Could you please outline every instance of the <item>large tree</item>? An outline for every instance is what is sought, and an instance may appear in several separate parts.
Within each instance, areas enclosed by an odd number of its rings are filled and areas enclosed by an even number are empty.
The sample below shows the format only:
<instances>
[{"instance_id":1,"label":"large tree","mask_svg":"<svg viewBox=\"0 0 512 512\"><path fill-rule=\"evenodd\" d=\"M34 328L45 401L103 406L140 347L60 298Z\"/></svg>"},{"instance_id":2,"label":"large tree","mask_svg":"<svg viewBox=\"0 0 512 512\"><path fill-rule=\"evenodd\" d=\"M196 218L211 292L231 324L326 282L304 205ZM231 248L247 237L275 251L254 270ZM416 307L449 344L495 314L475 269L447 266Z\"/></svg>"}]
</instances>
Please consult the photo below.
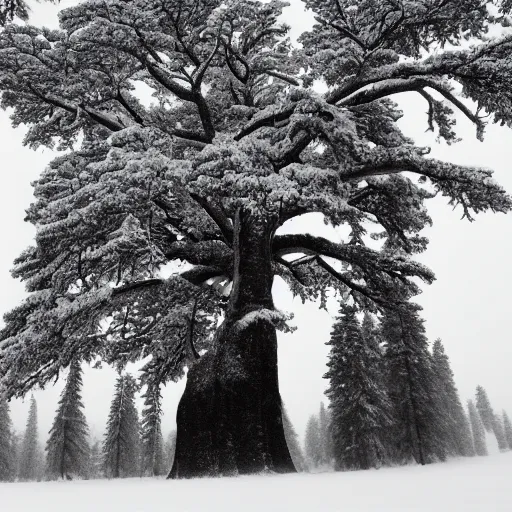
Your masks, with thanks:
<instances>
[{"instance_id":1,"label":"large tree","mask_svg":"<svg viewBox=\"0 0 512 512\"><path fill-rule=\"evenodd\" d=\"M88 476L90 450L88 438L89 434L87 422L84 414L81 394L82 382L82 369L79 361L74 360L70 366L65 386L61 395L55 417L46 446L47 454L47 471L50 478L72 479L74 477L84 477Z\"/></svg>"},{"instance_id":2,"label":"large tree","mask_svg":"<svg viewBox=\"0 0 512 512\"><path fill-rule=\"evenodd\" d=\"M127 362L150 356L151 372L158 372L162 381L179 379L188 365L187 386L178 409L176 454L173 477L294 470L284 437L278 384L276 326L284 327L284 316L273 308L272 281L279 274L302 299L324 297L329 287L351 296L359 308L372 309L388 306L391 289L400 300L418 293L417 277L428 283L434 274L411 258L428 244L421 230L431 222L424 202L438 193L462 208L464 218L485 210L506 212L512 204L488 171L432 159L397 127L402 113L391 96L412 90L424 99L429 110L424 122L450 144L455 141L455 110L474 122L480 139L484 132L482 110L494 121L506 124L512 121L511 36L489 39L489 25L504 22L512 7L508 1L494 0L494 12L480 0L306 0L317 22L294 50L281 19L284 2L201 0L91 0L61 11L59 31L11 24L0 34L0 86L3 106L11 109L12 124L30 126L24 142L30 146L56 146L70 151L55 160L35 184L36 199L26 218L37 227L36 243L17 259L14 275L26 281L30 297L8 315L1 337L0 376L9 395L22 395L35 385L45 385L75 356L87 361L98 356L121 367ZM286 221L314 211L334 226L348 226L351 234L340 243L311 234L283 235L277 231ZM221 312L225 318L214 336L208 336ZM329 88L322 95L312 87L318 79ZM459 47L468 38L475 45Z\"/></svg>"}]
</instances>

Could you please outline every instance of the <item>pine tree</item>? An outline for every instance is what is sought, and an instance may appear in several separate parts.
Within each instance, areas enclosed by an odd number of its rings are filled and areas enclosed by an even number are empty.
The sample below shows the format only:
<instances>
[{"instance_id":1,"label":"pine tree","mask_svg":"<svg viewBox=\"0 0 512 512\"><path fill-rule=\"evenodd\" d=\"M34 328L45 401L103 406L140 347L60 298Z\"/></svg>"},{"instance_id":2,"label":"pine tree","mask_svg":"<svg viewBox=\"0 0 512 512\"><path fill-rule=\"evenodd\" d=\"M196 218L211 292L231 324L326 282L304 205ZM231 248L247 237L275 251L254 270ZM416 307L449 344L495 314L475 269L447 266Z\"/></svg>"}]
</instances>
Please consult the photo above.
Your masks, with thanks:
<instances>
[{"instance_id":1,"label":"pine tree","mask_svg":"<svg viewBox=\"0 0 512 512\"><path fill-rule=\"evenodd\" d=\"M331 463L331 457L332 459L331 451L330 428L329 415L325 407L323 402L321 402L320 407L318 418L320 438L321 444L321 465L327 465Z\"/></svg>"},{"instance_id":2,"label":"pine tree","mask_svg":"<svg viewBox=\"0 0 512 512\"><path fill-rule=\"evenodd\" d=\"M382 355L375 336L373 320L369 314L365 315L363 331L356 316L356 309L350 306L342 306L340 313L334 325L330 340L327 344L331 346L328 363L329 369L325 376L329 381L329 387L326 393L330 400L331 424L335 464L337 469L365 469L381 466L386 456L386 451L383 440L385 430L391 425L390 404L387 394L382 385Z\"/></svg>"},{"instance_id":3,"label":"pine tree","mask_svg":"<svg viewBox=\"0 0 512 512\"><path fill-rule=\"evenodd\" d=\"M118 377L116 384L114 397L111 405L104 442L103 449L105 473L108 478L114 478L138 476L139 472L139 422L138 415L135 405L135 395L137 388L135 380L131 375L125 374Z\"/></svg>"},{"instance_id":4,"label":"pine tree","mask_svg":"<svg viewBox=\"0 0 512 512\"><path fill-rule=\"evenodd\" d=\"M301 472L305 471L306 467L304 457L298 441L298 436L296 432L290 419L284 404L283 403L282 409L283 413L282 414L284 431L287 444L291 456L295 467L297 471Z\"/></svg>"},{"instance_id":5,"label":"pine tree","mask_svg":"<svg viewBox=\"0 0 512 512\"><path fill-rule=\"evenodd\" d=\"M65 386L61 394L53 425L50 431L46 447L47 455L47 470L50 478L72 479L74 477L87 477L89 458L88 429L87 422L84 414L81 394L82 382L82 370L79 362L74 360L69 368L69 372Z\"/></svg>"},{"instance_id":6,"label":"pine tree","mask_svg":"<svg viewBox=\"0 0 512 512\"><path fill-rule=\"evenodd\" d=\"M454 375L451 369L449 359L446 354L441 340L437 339L433 344L432 359L432 366L434 381L434 399L440 427L439 434L443 437L449 455L471 456L475 455L474 450L470 427L455 384Z\"/></svg>"},{"instance_id":7,"label":"pine tree","mask_svg":"<svg viewBox=\"0 0 512 512\"><path fill-rule=\"evenodd\" d=\"M104 471L103 463L103 459L100 441L94 440L90 447L90 451L88 471L88 479L99 479L103 477L103 469Z\"/></svg>"},{"instance_id":8,"label":"pine tree","mask_svg":"<svg viewBox=\"0 0 512 512\"><path fill-rule=\"evenodd\" d=\"M306 425L304 454L305 453L307 468L311 470L319 467L322 457L322 449L319 425L318 419L316 415L311 415Z\"/></svg>"},{"instance_id":9,"label":"pine tree","mask_svg":"<svg viewBox=\"0 0 512 512\"><path fill-rule=\"evenodd\" d=\"M472 400L468 400L468 405L469 419L470 421L473 438L476 455L480 456L484 456L488 455L485 436L485 431L480 415L477 410Z\"/></svg>"},{"instance_id":10,"label":"pine tree","mask_svg":"<svg viewBox=\"0 0 512 512\"><path fill-rule=\"evenodd\" d=\"M441 427L434 399L435 393L434 375L431 366L431 359L423 322L419 316L417 306L413 304L405 304L395 310L385 310L381 326L381 335L385 343L385 355L387 374L387 385L392 408L393 426L389 431L388 442L391 459L396 463L405 463L414 460L421 465L438 460L443 460L446 456L446 442L440 433Z\"/></svg>"},{"instance_id":11,"label":"pine tree","mask_svg":"<svg viewBox=\"0 0 512 512\"><path fill-rule=\"evenodd\" d=\"M476 407L480 415L483 425L487 432L493 432L497 440L499 449L503 451L507 449L508 445L504 432L504 429L500 418L494 412L486 391L482 386L477 386L476 393Z\"/></svg>"},{"instance_id":12,"label":"pine tree","mask_svg":"<svg viewBox=\"0 0 512 512\"><path fill-rule=\"evenodd\" d=\"M480 415L484 427L487 432L493 432L493 425L495 416L489 399L487 393L483 387L479 385L476 389L476 407Z\"/></svg>"},{"instance_id":13,"label":"pine tree","mask_svg":"<svg viewBox=\"0 0 512 512\"><path fill-rule=\"evenodd\" d=\"M14 434L12 428L8 403L0 398L0 481L12 481L15 477L15 457Z\"/></svg>"},{"instance_id":14,"label":"pine tree","mask_svg":"<svg viewBox=\"0 0 512 512\"><path fill-rule=\"evenodd\" d=\"M498 443L498 447L500 451L505 451L509 449L509 447L501 417L496 414L493 419L493 430L496 437Z\"/></svg>"},{"instance_id":15,"label":"pine tree","mask_svg":"<svg viewBox=\"0 0 512 512\"><path fill-rule=\"evenodd\" d=\"M164 465L164 453L163 438L161 430L161 399L160 386L158 382L152 380L148 381L146 392L142 397L145 399L141 423L142 474L148 476L160 476L166 473Z\"/></svg>"},{"instance_id":16,"label":"pine tree","mask_svg":"<svg viewBox=\"0 0 512 512\"><path fill-rule=\"evenodd\" d=\"M166 471L168 472L170 471L174 461L176 446L176 429L170 431L164 446L164 456Z\"/></svg>"},{"instance_id":17,"label":"pine tree","mask_svg":"<svg viewBox=\"0 0 512 512\"><path fill-rule=\"evenodd\" d=\"M503 411L502 416L504 431L505 436L508 446L508 448L512 450L512 424L509 417L505 411Z\"/></svg>"},{"instance_id":18,"label":"pine tree","mask_svg":"<svg viewBox=\"0 0 512 512\"><path fill-rule=\"evenodd\" d=\"M26 428L22 443L20 452L19 471L18 477L20 480L29 481L40 478L42 469L42 456L38 438L37 404L33 395L30 401L30 405Z\"/></svg>"}]
</instances>

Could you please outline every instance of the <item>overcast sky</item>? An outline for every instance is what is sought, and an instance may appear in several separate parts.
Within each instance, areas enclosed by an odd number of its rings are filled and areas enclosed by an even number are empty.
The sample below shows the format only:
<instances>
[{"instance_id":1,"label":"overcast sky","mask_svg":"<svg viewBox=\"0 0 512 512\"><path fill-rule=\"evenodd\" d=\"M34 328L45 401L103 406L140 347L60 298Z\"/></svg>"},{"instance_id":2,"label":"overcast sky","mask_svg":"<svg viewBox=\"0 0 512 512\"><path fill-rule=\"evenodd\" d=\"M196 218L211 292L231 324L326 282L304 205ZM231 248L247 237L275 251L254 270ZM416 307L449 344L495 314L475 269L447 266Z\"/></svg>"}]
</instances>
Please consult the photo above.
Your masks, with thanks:
<instances>
[{"instance_id":1,"label":"overcast sky","mask_svg":"<svg viewBox=\"0 0 512 512\"><path fill-rule=\"evenodd\" d=\"M462 212L447 205L447 199L438 197L430 201L429 209L435 224L425 232L430 239L429 249L419 259L434 270L438 280L431 286L423 285L423 294L416 299L424 308L428 339L442 338L451 361L462 399L472 398L476 385L481 384L487 389L495 410L508 409L512 414L512 350L510 330L512 275L510 268L512 244L512 215L492 214L479 215L473 224L461 219ZM318 409L326 384L322 377L326 370L327 342L338 304L331 300L328 314L312 304L303 305L292 299L283 286L276 282L276 307L295 313L296 333L279 336L279 365L281 393L298 433L303 436L308 416ZM12 129L6 112L0 112L0 162L2 173L0 179L0 229L2 234L0 256L0 315L20 303L24 295L23 285L11 278L9 271L14 258L32 241L34 229L23 221L25 211L32 199L31 183L55 154L48 150L32 151L22 146L24 128ZM505 127L489 126L483 144L476 139L474 127L466 119L459 116L457 132L464 141L451 146L436 143L435 136L426 132L426 103L417 94L409 93L400 95L399 101L406 114L401 127L421 145L432 146L432 156L461 164L476 165L495 169L495 178L511 193L512 189L511 161L512 131ZM85 369L83 396L91 431L99 438L105 425L116 374L107 368L100 370ZM38 401L41 439L46 440L63 382L58 382L55 386L35 393ZM164 390L164 434L173 428L177 403L184 388L183 381L178 384L169 384ZM57 10L77 2L62 0L59 7L46 3L33 5L32 24L55 26ZM310 24L311 18L302 12L299 0L291 0L285 16L295 35ZM28 401L14 400L11 405L13 420L16 428L23 431L28 409ZM311 219L307 226L317 225L317 233L326 236L333 235L318 219ZM301 230L304 224L288 228Z\"/></svg>"}]
</instances>

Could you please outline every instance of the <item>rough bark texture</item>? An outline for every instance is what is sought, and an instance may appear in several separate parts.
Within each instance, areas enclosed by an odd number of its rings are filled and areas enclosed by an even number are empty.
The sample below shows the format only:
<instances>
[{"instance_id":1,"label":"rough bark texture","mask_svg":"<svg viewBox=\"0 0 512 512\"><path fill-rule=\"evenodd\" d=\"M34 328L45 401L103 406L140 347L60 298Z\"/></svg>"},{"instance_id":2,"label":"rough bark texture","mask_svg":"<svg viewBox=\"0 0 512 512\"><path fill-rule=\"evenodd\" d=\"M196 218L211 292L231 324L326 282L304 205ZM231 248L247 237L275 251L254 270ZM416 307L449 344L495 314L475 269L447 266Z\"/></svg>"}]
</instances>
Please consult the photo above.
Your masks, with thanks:
<instances>
[{"instance_id":1,"label":"rough bark texture","mask_svg":"<svg viewBox=\"0 0 512 512\"><path fill-rule=\"evenodd\" d=\"M238 217L235 227L235 262L233 286L226 318L217 335L215 349L204 356L189 370L186 388L178 407L176 456L169 477L174 478L245 474L267 471L295 472L284 435L278 380L276 331L272 322L254 313L266 309L273 309L271 290L273 278L271 252L273 229L267 222L244 214Z\"/></svg>"}]
</instances>

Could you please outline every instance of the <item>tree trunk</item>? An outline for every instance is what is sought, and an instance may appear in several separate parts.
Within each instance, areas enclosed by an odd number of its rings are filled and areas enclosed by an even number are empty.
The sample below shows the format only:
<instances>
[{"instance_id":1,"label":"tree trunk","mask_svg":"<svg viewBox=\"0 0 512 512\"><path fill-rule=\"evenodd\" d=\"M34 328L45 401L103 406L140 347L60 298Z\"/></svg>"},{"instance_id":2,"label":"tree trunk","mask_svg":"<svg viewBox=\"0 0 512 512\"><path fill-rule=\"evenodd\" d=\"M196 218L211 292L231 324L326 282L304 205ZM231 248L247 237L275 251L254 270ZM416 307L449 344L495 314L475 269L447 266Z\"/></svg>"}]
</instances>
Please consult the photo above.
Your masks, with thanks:
<instances>
[{"instance_id":1,"label":"tree trunk","mask_svg":"<svg viewBox=\"0 0 512 512\"><path fill-rule=\"evenodd\" d=\"M270 471L282 473L295 471L284 436L280 395L278 386L277 341L275 326L265 314L265 310L274 310L271 292L273 279L271 246L274 230L268 221L243 213L236 216L234 240L235 255L233 285L225 320L216 335L215 347L190 368L185 391L178 406L177 419L177 443L174 461L169 477L176 478L246 474Z\"/></svg>"}]
</instances>

